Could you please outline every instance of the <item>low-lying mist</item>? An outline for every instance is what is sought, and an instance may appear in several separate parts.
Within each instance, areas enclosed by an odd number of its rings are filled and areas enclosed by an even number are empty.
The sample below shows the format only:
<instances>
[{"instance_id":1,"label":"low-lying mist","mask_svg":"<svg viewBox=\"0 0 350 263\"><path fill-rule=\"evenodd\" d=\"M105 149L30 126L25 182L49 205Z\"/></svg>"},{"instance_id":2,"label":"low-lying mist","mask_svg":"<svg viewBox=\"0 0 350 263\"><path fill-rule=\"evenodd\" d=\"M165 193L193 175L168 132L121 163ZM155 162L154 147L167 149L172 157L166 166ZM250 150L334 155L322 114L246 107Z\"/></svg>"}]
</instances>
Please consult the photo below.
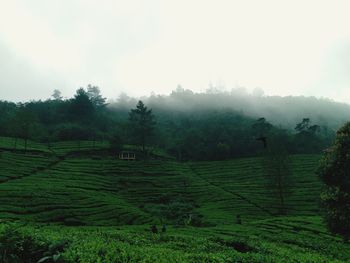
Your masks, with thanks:
<instances>
[{"instance_id":1,"label":"low-lying mist","mask_svg":"<svg viewBox=\"0 0 350 263\"><path fill-rule=\"evenodd\" d=\"M276 126L281 126L288 129L294 129L295 125L300 122L303 118L309 118L313 123L335 129L339 128L341 125L350 120L350 105L343 103L336 102L326 98L322 98L299 96L268 96L264 95L262 90L256 90L250 94L243 88L232 89L231 91L222 91L214 88L210 89L205 92L196 93L190 90L179 87L169 95L157 95L153 94L147 97L140 98L151 108L156 112L172 111L175 113L199 113L202 111L208 111L232 110L252 118L258 118L263 117ZM136 105L138 99L130 97L126 94L122 93L117 100L110 101L109 107L121 110L128 110Z\"/></svg>"}]
</instances>

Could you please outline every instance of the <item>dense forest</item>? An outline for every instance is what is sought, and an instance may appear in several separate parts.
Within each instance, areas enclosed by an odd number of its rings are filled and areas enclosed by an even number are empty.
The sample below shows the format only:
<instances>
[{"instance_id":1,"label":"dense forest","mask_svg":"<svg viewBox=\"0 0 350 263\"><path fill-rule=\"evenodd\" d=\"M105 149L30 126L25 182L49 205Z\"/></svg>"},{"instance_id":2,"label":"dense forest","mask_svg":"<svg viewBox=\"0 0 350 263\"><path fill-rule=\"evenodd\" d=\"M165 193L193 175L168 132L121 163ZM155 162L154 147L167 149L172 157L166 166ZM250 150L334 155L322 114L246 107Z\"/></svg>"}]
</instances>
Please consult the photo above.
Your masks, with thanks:
<instances>
[{"instance_id":1,"label":"dense forest","mask_svg":"<svg viewBox=\"0 0 350 263\"><path fill-rule=\"evenodd\" d=\"M313 97L290 97L264 96L262 91L256 89L251 95L241 88L223 92L213 86L205 92L195 93L180 86L168 96L157 95L141 98L144 108L151 118L148 129L139 129L132 120L132 113L139 100L122 93L117 100L107 102L97 86L88 85L87 88L79 88L73 98L62 98L60 90L55 90L51 99L18 103L0 101L0 135L49 143L54 141L71 140L108 140L117 152L123 145L130 144L148 146L148 149L162 148L180 160L217 160L245 156L254 156L268 145L282 144L289 153L317 153L328 147L334 138L335 130L346 121L350 113L350 106L324 99L317 99ZM140 139L142 132L146 134Z\"/></svg>"}]
</instances>

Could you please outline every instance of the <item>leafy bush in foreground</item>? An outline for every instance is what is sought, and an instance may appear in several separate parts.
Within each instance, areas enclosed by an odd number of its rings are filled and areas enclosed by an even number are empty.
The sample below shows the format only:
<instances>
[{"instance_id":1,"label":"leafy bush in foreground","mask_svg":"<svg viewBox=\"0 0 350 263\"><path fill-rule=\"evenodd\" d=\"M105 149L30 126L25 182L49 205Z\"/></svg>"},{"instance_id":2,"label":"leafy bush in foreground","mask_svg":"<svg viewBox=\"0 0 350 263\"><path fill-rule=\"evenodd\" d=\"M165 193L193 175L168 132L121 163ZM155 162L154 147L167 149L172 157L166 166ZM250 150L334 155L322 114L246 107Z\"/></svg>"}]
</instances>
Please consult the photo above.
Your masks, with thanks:
<instances>
[{"instance_id":1,"label":"leafy bush in foreground","mask_svg":"<svg viewBox=\"0 0 350 263\"><path fill-rule=\"evenodd\" d=\"M320 177L324 184L324 188L321 197L322 204L325 209L325 219L328 227L333 233L341 235L346 242L350 239L350 159L350 123L348 123L338 130L334 146L328 150L323 159L318 171Z\"/></svg>"},{"instance_id":2,"label":"leafy bush in foreground","mask_svg":"<svg viewBox=\"0 0 350 263\"><path fill-rule=\"evenodd\" d=\"M44 226L32 225L9 227L0 224L0 231L1 249L7 248L7 255L12 255L0 262L9 263L35 263L69 262L76 263L90 263L155 262L209 262L213 263L242 262L348 262L350 258L350 245L344 243L338 238L331 235L324 227L320 218L316 217L280 217L263 220L248 224L202 228L185 227L181 228L173 228L169 227L167 233L157 234L150 233L148 225L115 227L84 227ZM23 259L26 252L27 258Z\"/></svg>"},{"instance_id":3,"label":"leafy bush in foreground","mask_svg":"<svg viewBox=\"0 0 350 263\"><path fill-rule=\"evenodd\" d=\"M5 263L49 263L54 262L58 263L64 262L62 258L60 253L63 251L66 244L65 242L58 242L50 244L41 237L37 236L34 232L31 233L23 232L23 230L19 230L18 225L3 225L0 231L0 262Z\"/></svg>"}]
</instances>

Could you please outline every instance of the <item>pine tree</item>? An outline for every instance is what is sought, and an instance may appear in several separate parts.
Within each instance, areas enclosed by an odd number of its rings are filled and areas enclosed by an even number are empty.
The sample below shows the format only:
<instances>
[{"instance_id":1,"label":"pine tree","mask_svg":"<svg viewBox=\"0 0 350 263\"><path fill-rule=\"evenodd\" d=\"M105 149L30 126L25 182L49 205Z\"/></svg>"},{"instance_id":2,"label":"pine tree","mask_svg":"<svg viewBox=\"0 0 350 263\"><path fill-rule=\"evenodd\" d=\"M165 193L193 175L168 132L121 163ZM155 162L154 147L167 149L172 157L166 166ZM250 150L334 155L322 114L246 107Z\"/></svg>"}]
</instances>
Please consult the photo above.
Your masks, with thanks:
<instances>
[{"instance_id":1,"label":"pine tree","mask_svg":"<svg viewBox=\"0 0 350 263\"><path fill-rule=\"evenodd\" d=\"M139 101L136 107L136 109L131 109L130 113L129 114L129 120L131 124L131 133L135 139L137 143L141 145L143 153L144 151L145 153L146 144L150 141L148 140L152 137L154 130L155 122L153 112L152 114L152 109L148 109L144 104L142 101Z\"/></svg>"}]
</instances>

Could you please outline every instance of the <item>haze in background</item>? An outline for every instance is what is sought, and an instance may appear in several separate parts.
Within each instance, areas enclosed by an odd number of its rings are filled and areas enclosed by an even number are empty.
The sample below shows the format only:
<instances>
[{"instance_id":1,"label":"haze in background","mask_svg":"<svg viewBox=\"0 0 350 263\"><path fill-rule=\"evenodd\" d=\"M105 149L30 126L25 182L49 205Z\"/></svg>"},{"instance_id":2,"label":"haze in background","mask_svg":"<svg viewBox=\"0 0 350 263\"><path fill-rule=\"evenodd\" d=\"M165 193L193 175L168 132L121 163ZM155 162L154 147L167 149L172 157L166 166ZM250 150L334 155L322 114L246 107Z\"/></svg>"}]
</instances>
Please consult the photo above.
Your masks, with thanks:
<instances>
[{"instance_id":1,"label":"haze in background","mask_svg":"<svg viewBox=\"0 0 350 263\"><path fill-rule=\"evenodd\" d=\"M91 83L100 87L104 95L116 99L121 91L133 96L149 95L152 91L158 94L169 94L179 83L183 87L197 92L206 90L211 82L228 90L242 85L251 90L260 87L269 95L299 95L325 97L344 102L350 103L350 30L349 1L328 0L277 1L221 0L212 1L180 0L175 1L139 0L122 1L114 0L95 1L89 0L2 0L0 4L0 99L18 101L48 98L54 89L60 89L65 97L71 97L77 88Z\"/></svg>"}]
</instances>

